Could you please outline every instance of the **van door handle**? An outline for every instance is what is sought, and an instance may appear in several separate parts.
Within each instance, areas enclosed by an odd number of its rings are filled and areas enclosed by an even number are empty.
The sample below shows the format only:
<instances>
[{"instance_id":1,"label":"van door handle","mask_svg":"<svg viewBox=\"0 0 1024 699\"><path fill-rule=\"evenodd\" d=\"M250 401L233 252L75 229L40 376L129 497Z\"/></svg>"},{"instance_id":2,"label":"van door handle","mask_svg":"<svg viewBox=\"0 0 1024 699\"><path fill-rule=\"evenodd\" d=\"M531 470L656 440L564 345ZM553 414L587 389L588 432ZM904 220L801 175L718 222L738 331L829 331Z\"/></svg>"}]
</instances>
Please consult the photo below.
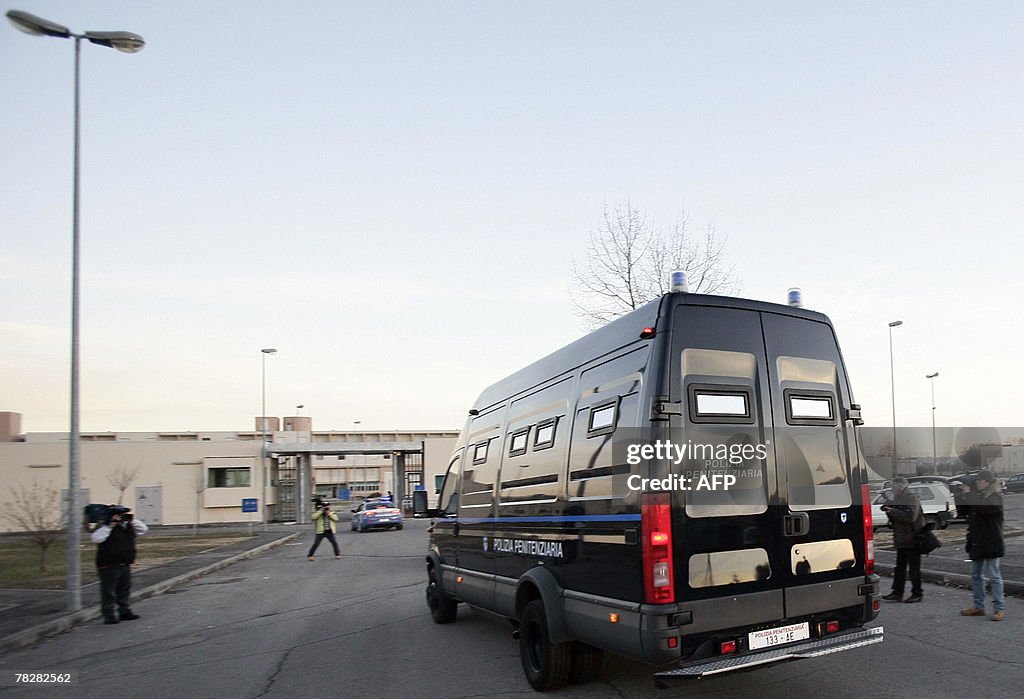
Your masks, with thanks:
<instances>
[{"instance_id":1,"label":"van door handle","mask_svg":"<svg viewBox=\"0 0 1024 699\"><path fill-rule=\"evenodd\" d=\"M809 513L802 512L798 513L791 513L784 516L784 534L790 537L805 536L809 531Z\"/></svg>"}]
</instances>

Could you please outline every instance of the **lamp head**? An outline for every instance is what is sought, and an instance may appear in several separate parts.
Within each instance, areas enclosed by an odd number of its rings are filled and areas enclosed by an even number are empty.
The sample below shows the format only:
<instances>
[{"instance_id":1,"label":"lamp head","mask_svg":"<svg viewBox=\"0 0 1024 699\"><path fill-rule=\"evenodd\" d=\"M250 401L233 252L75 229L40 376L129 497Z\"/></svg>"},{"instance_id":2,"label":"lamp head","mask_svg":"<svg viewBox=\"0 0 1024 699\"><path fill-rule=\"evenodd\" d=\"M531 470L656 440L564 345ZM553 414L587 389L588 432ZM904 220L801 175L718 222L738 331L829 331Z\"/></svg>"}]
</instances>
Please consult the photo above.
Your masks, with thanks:
<instances>
[{"instance_id":1,"label":"lamp head","mask_svg":"<svg viewBox=\"0 0 1024 699\"><path fill-rule=\"evenodd\" d=\"M50 21L20 10L11 10L6 13L7 18L16 28L25 33L38 36L52 36L60 38L69 38L72 34L68 28Z\"/></svg>"},{"instance_id":2,"label":"lamp head","mask_svg":"<svg viewBox=\"0 0 1024 699\"><path fill-rule=\"evenodd\" d=\"M86 31L84 36L92 43L112 48L125 53L135 53L141 50L145 45L144 39L140 36L131 32L117 31Z\"/></svg>"}]
</instances>

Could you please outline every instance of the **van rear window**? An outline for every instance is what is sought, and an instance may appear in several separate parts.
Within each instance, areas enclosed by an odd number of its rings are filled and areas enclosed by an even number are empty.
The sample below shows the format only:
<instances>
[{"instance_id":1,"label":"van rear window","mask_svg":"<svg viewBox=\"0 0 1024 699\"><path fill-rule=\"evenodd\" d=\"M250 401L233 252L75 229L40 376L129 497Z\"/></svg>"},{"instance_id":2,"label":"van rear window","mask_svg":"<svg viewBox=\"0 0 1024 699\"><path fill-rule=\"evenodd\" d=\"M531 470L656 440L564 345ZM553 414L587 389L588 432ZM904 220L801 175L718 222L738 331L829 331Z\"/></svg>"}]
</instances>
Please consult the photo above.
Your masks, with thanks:
<instances>
[{"instance_id":1,"label":"van rear window","mask_svg":"<svg viewBox=\"0 0 1024 699\"><path fill-rule=\"evenodd\" d=\"M807 391L791 389L784 390L787 418L788 423L795 425L836 425L835 399L831 393L824 391Z\"/></svg>"},{"instance_id":2,"label":"van rear window","mask_svg":"<svg viewBox=\"0 0 1024 699\"><path fill-rule=\"evenodd\" d=\"M744 387L691 384L689 388L690 416L691 421L697 423L729 423L752 424L754 420L750 390Z\"/></svg>"}]
</instances>

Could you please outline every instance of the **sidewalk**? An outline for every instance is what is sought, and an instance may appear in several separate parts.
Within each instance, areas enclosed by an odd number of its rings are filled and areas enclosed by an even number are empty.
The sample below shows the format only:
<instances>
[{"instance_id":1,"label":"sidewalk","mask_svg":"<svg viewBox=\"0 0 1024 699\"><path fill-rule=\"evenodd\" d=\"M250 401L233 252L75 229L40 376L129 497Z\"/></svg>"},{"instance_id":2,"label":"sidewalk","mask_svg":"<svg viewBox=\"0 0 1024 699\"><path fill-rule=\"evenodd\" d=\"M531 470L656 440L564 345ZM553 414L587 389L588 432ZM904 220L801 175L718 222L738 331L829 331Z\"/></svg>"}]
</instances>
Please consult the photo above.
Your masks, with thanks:
<instances>
[{"instance_id":1,"label":"sidewalk","mask_svg":"<svg viewBox=\"0 0 1024 699\"><path fill-rule=\"evenodd\" d=\"M971 584L971 568L969 557L964 550L964 540L949 541L931 554L922 556L922 581L943 584L953 584L968 588ZM1005 593L1011 595L1024 595L1024 532L1015 532L1005 535L1006 555L1000 561L1000 568L1004 583ZM876 549L876 571L882 574L891 576L894 568L896 557L895 551L890 549ZM887 592L886 582L882 581L882 594Z\"/></svg>"},{"instance_id":2,"label":"sidewalk","mask_svg":"<svg viewBox=\"0 0 1024 699\"><path fill-rule=\"evenodd\" d=\"M72 614L65 610L67 591L60 590L1 589L0 597L0 654L37 642L47 636L65 631L80 623L100 616L98 582L82 586L82 610ZM267 532L259 532L256 536L221 547L181 558L133 573L132 602L161 593L173 587L283 544L306 532L302 528L274 525ZM185 536L190 530L181 530Z\"/></svg>"}]
</instances>

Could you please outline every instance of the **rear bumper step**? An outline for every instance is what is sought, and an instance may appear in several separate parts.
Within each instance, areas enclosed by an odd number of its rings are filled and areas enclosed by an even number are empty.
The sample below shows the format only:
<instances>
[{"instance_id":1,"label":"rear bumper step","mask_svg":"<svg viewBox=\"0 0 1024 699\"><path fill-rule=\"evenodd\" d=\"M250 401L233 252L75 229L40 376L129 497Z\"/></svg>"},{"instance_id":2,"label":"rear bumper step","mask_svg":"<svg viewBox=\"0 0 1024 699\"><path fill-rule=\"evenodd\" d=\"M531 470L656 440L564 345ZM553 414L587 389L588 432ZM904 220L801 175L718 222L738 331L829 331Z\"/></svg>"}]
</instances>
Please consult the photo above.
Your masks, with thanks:
<instances>
[{"instance_id":1,"label":"rear bumper step","mask_svg":"<svg viewBox=\"0 0 1024 699\"><path fill-rule=\"evenodd\" d=\"M723 657L682 664L676 669L660 672L654 675L656 680L693 679L757 666L781 661L816 657L882 642L883 638L883 627L876 627L851 631L824 639L803 642L792 645L751 653L740 656Z\"/></svg>"}]
</instances>

